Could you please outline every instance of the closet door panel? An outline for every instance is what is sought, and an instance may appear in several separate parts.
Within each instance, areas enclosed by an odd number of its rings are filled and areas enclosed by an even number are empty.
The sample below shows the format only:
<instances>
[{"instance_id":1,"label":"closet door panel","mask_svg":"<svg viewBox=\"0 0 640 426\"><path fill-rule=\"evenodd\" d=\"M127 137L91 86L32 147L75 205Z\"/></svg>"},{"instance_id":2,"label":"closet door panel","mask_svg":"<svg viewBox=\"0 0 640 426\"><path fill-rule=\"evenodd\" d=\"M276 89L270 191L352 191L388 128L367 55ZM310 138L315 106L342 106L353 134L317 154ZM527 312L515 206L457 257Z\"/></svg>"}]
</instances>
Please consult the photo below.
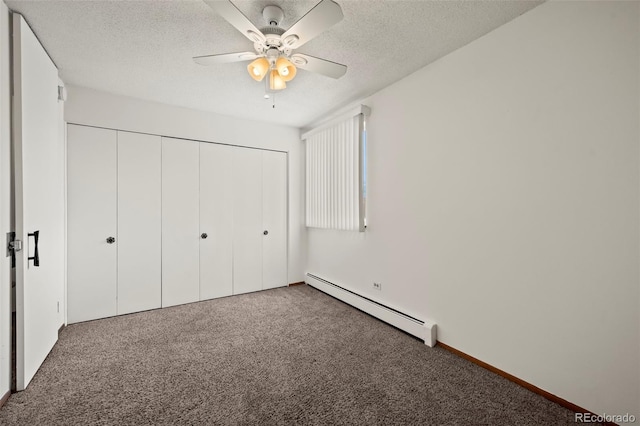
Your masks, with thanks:
<instances>
[{"instance_id":1,"label":"closet door panel","mask_svg":"<svg viewBox=\"0 0 640 426\"><path fill-rule=\"evenodd\" d=\"M255 291L262 289L262 241L263 237L262 218L262 151L254 149L235 148L233 154L233 178L232 182L233 192L233 284L234 294L238 294Z\"/></svg>"},{"instance_id":2,"label":"closet door panel","mask_svg":"<svg viewBox=\"0 0 640 426\"><path fill-rule=\"evenodd\" d=\"M263 236L263 289L266 289L288 285L287 274L287 158L285 152L263 151L262 189L263 207L263 228L269 232Z\"/></svg>"},{"instance_id":3,"label":"closet door panel","mask_svg":"<svg viewBox=\"0 0 640 426\"><path fill-rule=\"evenodd\" d=\"M68 263L67 288L67 308L68 324L116 315L116 295L117 241L109 245L107 238L116 236L117 225L116 220L117 191L116 168L116 131L91 127L68 125L67 140L67 248Z\"/></svg>"},{"instance_id":4,"label":"closet door panel","mask_svg":"<svg viewBox=\"0 0 640 426\"><path fill-rule=\"evenodd\" d=\"M200 299L204 300L233 294L233 258L232 254L233 240L233 190L231 183L233 172L233 147L229 146L206 143L200 143L200 231L201 235L200 246ZM201 238L205 233L207 238Z\"/></svg>"},{"instance_id":5,"label":"closet door panel","mask_svg":"<svg viewBox=\"0 0 640 426\"><path fill-rule=\"evenodd\" d=\"M117 314L123 314L161 307L161 138L157 136L118 131L118 269L117 292Z\"/></svg>"},{"instance_id":6,"label":"closet door panel","mask_svg":"<svg viewBox=\"0 0 640 426\"><path fill-rule=\"evenodd\" d=\"M199 148L198 142L169 138L162 138L162 307L192 302L200 300L199 293Z\"/></svg>"}]
</instances>

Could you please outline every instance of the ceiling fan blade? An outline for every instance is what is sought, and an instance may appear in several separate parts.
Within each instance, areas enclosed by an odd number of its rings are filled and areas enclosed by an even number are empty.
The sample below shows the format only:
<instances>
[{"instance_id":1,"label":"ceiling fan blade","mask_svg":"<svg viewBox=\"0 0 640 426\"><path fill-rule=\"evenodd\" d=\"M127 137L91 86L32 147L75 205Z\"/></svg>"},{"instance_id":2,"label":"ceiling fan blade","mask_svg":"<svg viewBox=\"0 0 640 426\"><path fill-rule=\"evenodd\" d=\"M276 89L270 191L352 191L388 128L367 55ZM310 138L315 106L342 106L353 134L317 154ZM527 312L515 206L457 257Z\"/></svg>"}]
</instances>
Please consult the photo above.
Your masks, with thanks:
<instances>
[{"instance_id":1,"label":"ceiling fan blade","mask_svg":"<svg viewBox=\"0 0 640 426\"><path fill-rule=\"evenodd\" d=\"M341 77L347 72L347 66L326 60L303 54L296 53L292 55L290 59L293 64L299 68L324 75L336 79Z\"/></svg>"},{"instance_id":2,"label":"ceiling fan blade","mask_svg":"<svg viewBox=\"0 0 640 426\"><path fill-rule=\"evenodd\" d=\"M255 59L260 56L254 52L238 52L236 53L220 54L200 56L194 57L193 60L198 64L207 66L208 65L229 63L236 62L245 61Z\"/></svg>"},{"instance_id":3,"label":"ceiling fan blade","mask_svg":"<svg viewBox=\"0 0 640 426\"><path fill-rule=\"evenodd\" d=\"M264 42L266 39L263 33L256 27L249 20L230 0L204 0L206 4L236 28L246 37L253 42Z\"/></svg>"},{"instance_id":4,"label":"ceiling fan blade","mask_svg":"<svg viewBox=\"0 0 640 426\"><path fill-rule=\"evenodd\" d=\"M330 27L342 20L344 15L340 6L332 0L322 0L312 9L283 34L281 38L284 45L293 49L298 48Z\"/></svg>"}]
</instances>

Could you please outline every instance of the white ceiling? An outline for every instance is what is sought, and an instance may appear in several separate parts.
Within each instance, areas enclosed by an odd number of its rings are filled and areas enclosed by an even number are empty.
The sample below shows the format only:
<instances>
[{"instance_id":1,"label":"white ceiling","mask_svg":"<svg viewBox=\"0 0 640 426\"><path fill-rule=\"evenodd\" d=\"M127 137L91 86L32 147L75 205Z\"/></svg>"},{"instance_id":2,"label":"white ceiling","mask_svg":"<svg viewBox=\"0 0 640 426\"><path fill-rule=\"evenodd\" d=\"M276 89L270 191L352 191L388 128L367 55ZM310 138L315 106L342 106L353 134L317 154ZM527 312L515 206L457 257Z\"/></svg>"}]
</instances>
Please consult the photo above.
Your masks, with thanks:
<instances>
[{"instance_id":1,"label":"white ceiling","mask_svg":"<svg viewBox=\"0 0 640 426\"><path fill-rule=\"evenodd\" d=\"M246 62L203 67L192 62L192 56L253 50L251 42L200 0L177 1L50 1L4 0L9 8L23 15L55 62L65 83L165 103L239 117L299 127L303 127L333 110L361 99L476 39L538 5L542 1L526 1L336 0L342 7L344 19L296 51L347 65L347 74L337 80L302 70L276 98L276 108L263 98L264 85L251 79L246 70ZM271 3L280 6L286 14L281 26L287 29L316 4L317 0L233 0L234 4L259 28L263 27L262 9Z\"/></svg>"}]
</instances>

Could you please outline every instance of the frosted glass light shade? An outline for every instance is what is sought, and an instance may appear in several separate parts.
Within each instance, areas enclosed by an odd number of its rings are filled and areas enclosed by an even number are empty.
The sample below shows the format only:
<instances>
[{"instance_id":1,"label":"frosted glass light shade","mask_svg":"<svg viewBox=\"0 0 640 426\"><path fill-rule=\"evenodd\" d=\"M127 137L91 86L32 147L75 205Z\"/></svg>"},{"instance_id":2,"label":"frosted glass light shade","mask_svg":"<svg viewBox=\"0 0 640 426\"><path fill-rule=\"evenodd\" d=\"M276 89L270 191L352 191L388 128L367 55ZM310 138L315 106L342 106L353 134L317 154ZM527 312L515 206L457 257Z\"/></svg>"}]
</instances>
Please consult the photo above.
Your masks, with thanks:
<instances>
[{"instance_id":1,"label":"frosted glass light shade","mask_svg":"<svg viewBox=\"0 0 640 426\"><path fill-rule=\"evenodd\" d=\"M270 90L281 90L285 88L286 88L286 83L278 72L277 70L272 70L270 74L269 86Z\"/></svg>"},{"instance_id":2,"label":"frosted glass light shade","mask_svg":"<svg viewBox=\"0 0 640 426\"><path fill-rule=\"evenodd\" d=\"M290 81L296 76L297 69L290 61L283 57L280 57L276 62L276 68L280 76L285 82Z\"/></svg>"},{"instance_id":3,"label":"frosted glass light shade","mask_svg":"<svg viewBox=\"0 0 640 426\"><path fill-rule=\"evenodd\" d=\"M262 57L255 60L249 64L247 68L250 76L257 81L262 81L265 76L269 70L269 63L267 59Z\"/></svg>"}]
</instances>

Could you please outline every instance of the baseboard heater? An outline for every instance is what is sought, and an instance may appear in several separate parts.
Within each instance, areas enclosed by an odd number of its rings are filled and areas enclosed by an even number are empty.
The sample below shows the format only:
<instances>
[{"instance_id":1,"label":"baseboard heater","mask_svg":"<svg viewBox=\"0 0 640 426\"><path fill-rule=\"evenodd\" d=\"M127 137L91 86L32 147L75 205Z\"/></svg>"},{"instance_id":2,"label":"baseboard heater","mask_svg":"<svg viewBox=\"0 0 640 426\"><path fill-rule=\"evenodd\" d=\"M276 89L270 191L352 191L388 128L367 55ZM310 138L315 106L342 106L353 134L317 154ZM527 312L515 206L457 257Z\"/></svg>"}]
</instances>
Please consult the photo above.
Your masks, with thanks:
<instances>
[{"instance_id":1,"label":"baseboard heater","mask_svg":"<svg viewBox=\"0 0 640 426\"><path fill-rule=\"evenodd\" d=\"M306 273L307 284L344 302L408 333L424 341L426 345L431 347L435 346L437 340L436 335L436 324L430 321L423 321L403 313L397 310L365 297L331 282L310 273Z\"/></svg>"}]
</instances>

